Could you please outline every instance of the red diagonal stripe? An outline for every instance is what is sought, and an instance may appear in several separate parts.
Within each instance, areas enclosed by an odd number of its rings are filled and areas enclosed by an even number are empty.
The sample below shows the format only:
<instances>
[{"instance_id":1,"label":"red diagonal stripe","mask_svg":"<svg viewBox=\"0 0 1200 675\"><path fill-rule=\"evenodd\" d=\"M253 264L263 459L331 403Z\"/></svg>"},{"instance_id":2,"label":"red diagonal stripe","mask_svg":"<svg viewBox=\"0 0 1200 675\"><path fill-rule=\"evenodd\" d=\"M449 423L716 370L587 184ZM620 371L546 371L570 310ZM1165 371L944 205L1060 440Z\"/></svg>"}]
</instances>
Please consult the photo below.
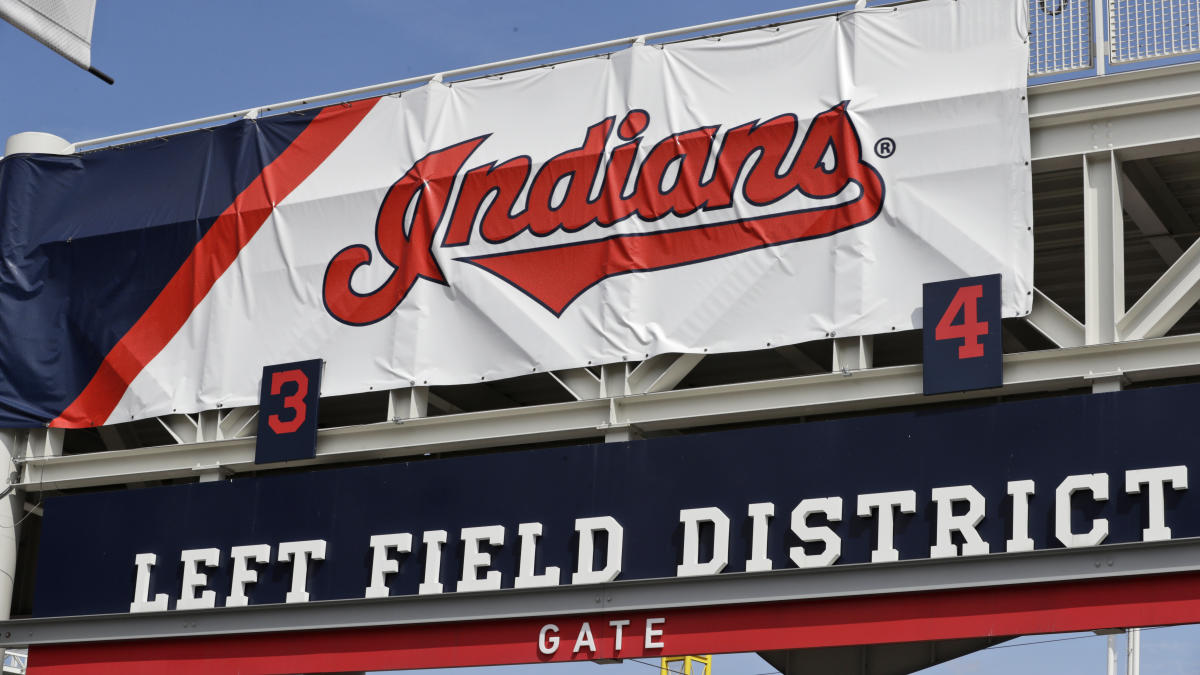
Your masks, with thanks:
<instances>
[{"instance_id":1,"label":"red diagonal stripe","mask_svg":"<svg viewBox=\"0 0 1200 675\"><path fill-rule=\"evenodd\" d=\"M147 310L111 350L82 392L49 426L55 427L78 428L104 425L130 384L150 361L157 356L182 327L190 315L261 227L272 212L275 205L282 201L325 160L373 107L378 98L335 106L322 110L305 129L234 201L218 218Z\"/></svg>"}]
</instances>

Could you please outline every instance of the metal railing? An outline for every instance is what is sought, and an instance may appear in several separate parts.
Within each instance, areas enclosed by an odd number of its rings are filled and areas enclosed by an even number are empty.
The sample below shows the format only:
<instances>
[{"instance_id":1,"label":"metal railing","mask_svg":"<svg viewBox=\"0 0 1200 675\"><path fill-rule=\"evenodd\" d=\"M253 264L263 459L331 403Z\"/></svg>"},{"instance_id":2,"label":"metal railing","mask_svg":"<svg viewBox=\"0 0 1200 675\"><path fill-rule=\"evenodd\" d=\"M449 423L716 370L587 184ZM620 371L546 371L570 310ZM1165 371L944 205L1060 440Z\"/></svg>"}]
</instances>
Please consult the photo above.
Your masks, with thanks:
<instances>
[{"instance_id":1,"label":"metal railing","mask_svg":"<svg viewBox=\"0 0 1200 675\"><path fill-rule=\"evenodd\" d=\"M1200 53L1200 0L1108 0L1109 61L1114 64Z\"/></svg>"},{"instance_id":2,"label":"metal railing","mask_svg":"<svg viewBox=\"0 0 1200 675\"><path fill-rule=\"evenodd\" d=\"M1029 0L1029 76L1033 78L1064 74L1103 74L1107 65L1200 53L1200 0ZM160 135L267 113L406 89L437 80L478 76L516 68L547 64L616 49L638 42L659 41L810 16L867 7L867 0L811 0L798 7L717 22L635 36L416 77L230 112L166 125L77 142L73 147L75 151ZM892 4L902 0L874 0L871 6ZM1098 63L1096 54L1106 54Z\"/></svg>"},{"instance_id":3,"label":"metal railing","mask_svg":"<svg viewBox=\"0 0 1200 675\"><path fill-rule=\"evenodd\" d=\"M1028 74L1034 77L1095 70L1097 74L1103 74L1107 67L1143 62L1150 65L1159 60L1200 54L1200 0L1029 0L1030 50ZM1097 63L1096 54L1103 54L1104 58Z\"/></svg>"},{"instance_id":4,"label":"metal railing","mask_svg":"<svg viewBox=\"0 0 1200 675\"><path fill-rule=\"evenodd\" d=\"M1029 0L1029 21L1030 29L1028 74L1032 77L1083 70L1092 68L1095 42L1093 29L1092 0Z\"/></svg>"},{"instance_id":5,"label":"metal railing","mask_svg":"<svg viewBox=\"0 0 1200 675\"><path fill-rule=\"evenodd\" d=\"M325 102L341 101L370 94L381 94L454 78L492 74L509 69L554 63L582 55L601 53L639 43L644 43L713 32L739 27L748 27L798 16L827 11L844 11L849 8L865 6L866 0L825 0L792 8L675 29L666 30L468 67L287 101L130 132L77 142L74 150L112 144L127 140L159 135L169 132L248 117L256 117L263 113L297 108Z\"/></svg>"}]
</instances>

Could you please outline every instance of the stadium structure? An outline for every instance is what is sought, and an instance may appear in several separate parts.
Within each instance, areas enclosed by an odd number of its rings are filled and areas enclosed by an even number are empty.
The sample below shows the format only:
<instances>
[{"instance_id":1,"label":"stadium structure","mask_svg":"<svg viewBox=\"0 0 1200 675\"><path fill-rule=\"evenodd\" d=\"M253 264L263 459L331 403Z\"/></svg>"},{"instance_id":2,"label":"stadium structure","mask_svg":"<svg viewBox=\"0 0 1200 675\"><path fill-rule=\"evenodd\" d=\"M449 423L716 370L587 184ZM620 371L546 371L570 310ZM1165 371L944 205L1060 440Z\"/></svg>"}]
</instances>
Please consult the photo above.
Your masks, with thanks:
<instances>
[{"instance_id":1,"label":"stadium structure","mask_svg":"<svg viewBox=\"0 0 1200 675\"><path fill-rule=\"evenodd\" d=\"M961 360L999 346L1000 380L930 392L928 318L921 329L920 306L896 308L913 320L879 329L846 330L833 320L823 335L798 341L755 330L756 348L666 337L651 352L321 394L335 367L326 353L314 384L295 351L247 359L225 369L286 366L320 397L309 456L263 458L262 435L286 436L306 420L298 398L268 410L218 392L180 399L215 402L210 408L117 395L106 409L76 390L47 417L33 401L29 421L1 431L8 506L0 513L0 644L28 651L28 673L319 672L610 659L756 651L781 672L908 674L1024 634L1200 623L1200 498L1189 493L1188 468L1196 462L1188 420L1200 400L1200 0L1031 0L998 51L1028 45L1019 103L1012 104L1024 138L999 143L1003 176L1030 177L996 197L1017 201L1013 211L979 216L1031 229L1028 288L1001 269L954 263L963 272L930 281L1004 273L1003 298L990 325L959 294L937 312ZM771 34L847 21L864 44L887 34L884 15L954 14L988 4L985 0L836 1L420 77L81 142L20 134L9 142L0 179L14 179L20 162L78 158L99 164L218 124L312 127L359 112L367 96L404 103L428 87L480 87L604 61L631 50L696 49L698 60L723 42L766 50ZM814 135L821 124L838 125L817 150L812 175L848 170L848 118L862 145L850 181L873 196L870 170L883 181L876 211L813 241L856 235L887 222L922 229L889 211L919 200L905 190L925 179L955 188L974 169L923 158L928 174L888 173L917 140L976 114L939 92L951 112L933 127L885 137L856 98L796 112ZM480 278L497 279L529 306L530 325L570 319L594 286L710 260L739 258L697 253L683 263L664 245L661 262L606 272L574 295L560 299L535 284L569 278L567 267L535 279L520 272L541 260L466 251ZM366 284L349 281L349 295L326 292L325 309L344 326L374 325ZM435 200L428 175L400 207L398 243L416 241L422 210ZM631 143L659 119L654 110L611 118L611 142ZM433 272L413 273L412 296L402 296L379 316L403 313L418 293L444 292ZM720 120L724 148L753 117ZM443 221L425 249L446 248L454 230ZM384 222L382 189L371 204L367 232ZM317 276L334 289L344 248ZM462 160L450 168L457 196L470 178ZM19 215L5 193L0 237ZM5 420L24 420L7 388ZM262 375L262 397L289 395ZM952 38L972 58L970 29ZM442 161L455 146L441 144L426 156ZM95 355L118 373L125 363L117 356ZM801 239L761 244L770 253ZM15 298L21 280L0 279Z\"/></svg>"}]
</instances>

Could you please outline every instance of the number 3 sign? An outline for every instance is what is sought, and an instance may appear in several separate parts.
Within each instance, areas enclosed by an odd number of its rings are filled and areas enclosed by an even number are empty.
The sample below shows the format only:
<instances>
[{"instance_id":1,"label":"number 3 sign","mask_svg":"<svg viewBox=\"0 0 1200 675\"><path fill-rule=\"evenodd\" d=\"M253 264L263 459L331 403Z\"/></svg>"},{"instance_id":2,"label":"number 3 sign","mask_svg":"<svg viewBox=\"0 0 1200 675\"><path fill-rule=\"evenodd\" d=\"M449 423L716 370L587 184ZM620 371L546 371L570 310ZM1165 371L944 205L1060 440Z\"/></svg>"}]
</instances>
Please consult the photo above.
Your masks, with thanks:
<instances>
[{"instance_id":1,"label":"number 3 sign","mask_svg":"<svg viewBox=\"0 0 1200 675\"><path fill-rule=\"evenodd\" d=\"M1001 275L984 276L923 284L923 301L924 391L925 395L998 387L1002 385L1002 361L1000 297Z\"/></svg>"},{"instance_id":2,"label":"number 3 sign","mask_svg":"<svg viewBox=\"0 0 1200 675\"><path fill-rule=\"evenodd\" d=\"M323 361L314 360L267 366L263 370L259 408L259 420L255 463L260 464L314 458L315 450L320 383Z\"/></svg>"}]
</instances>

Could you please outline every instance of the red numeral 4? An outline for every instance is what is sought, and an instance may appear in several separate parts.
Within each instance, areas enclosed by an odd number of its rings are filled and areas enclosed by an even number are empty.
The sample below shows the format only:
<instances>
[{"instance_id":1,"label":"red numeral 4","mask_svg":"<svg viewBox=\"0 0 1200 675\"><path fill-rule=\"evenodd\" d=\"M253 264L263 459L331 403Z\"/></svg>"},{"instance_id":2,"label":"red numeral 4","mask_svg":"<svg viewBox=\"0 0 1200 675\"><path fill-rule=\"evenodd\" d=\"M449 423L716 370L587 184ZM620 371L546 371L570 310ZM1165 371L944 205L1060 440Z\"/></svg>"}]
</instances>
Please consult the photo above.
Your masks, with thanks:
<instances>
[{"instance_id":1,"label":"red numeral 4","mask_svg":"<svg viewBox=\"0 0 1200 675\"><path fill-rule=\"evenodd\" d=\"M939 341L961 339L965 343L959 347L959 359L975 358L984 356L984 346L978 339L989 332L988 322L978 320L977 304L983 293L983 285L973 285L959 288L935 328L935 339ZM962 309L963 321L958 324L952 323Z\"/></svg>"}]
</instances>

